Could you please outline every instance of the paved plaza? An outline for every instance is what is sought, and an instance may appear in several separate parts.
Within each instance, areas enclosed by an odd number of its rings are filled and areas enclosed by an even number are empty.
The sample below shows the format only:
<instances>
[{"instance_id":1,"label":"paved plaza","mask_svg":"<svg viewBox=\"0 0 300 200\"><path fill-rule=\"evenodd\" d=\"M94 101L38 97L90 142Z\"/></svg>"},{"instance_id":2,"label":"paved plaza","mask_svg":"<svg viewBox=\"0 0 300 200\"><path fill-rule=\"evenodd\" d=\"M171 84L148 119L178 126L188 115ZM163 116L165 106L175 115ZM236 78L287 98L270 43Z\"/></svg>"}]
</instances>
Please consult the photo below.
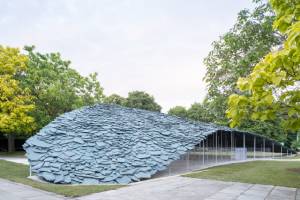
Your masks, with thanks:
<instances>
[{"instance_id":1,"label":"paved plaza","mask_svg":"<svg viewBox=\"0 0 300 200\"><path fill-rule=\"evenodd\" d=\"M46 192L27 186L1 179L0 180L0 200L65 200L69 199L78 200L187 200L261 200L300 200L300 190L295 188L280 187L276 187L268 185L249 184L217 181L212 180L196 179L177 176L165 177L131 184L127 187L121 188L117 190L113 190L77 198L67 198L51 193Z\"/></svg>"}]
</instances>

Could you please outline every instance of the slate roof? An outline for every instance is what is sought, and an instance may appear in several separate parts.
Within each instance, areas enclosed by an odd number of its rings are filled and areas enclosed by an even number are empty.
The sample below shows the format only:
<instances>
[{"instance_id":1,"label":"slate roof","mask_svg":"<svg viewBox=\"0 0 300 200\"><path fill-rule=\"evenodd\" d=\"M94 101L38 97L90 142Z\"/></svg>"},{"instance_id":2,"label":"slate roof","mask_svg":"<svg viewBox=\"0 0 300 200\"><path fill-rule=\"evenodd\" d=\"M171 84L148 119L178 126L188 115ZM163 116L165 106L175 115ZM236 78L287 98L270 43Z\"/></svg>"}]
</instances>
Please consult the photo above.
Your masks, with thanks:
<instances>
[{"instance_id":1,"label":"slate roof","mask_svg":"<svg viewBox=\"0 0 300 200\"><path fill-rule=\"evenodd\" d=\"M23 146L30 164L32 171L42 178L52 183L77 184L119 183L124 184L150 177L159 171L166 169L171 162L178 159L181 155L194 148L205 136L223 128L212 124L195 122L157 112L122 107L115 105L98 104L94 106L86 107L63 114L42 129L35 135L28 139Z\"/></svg>"}]
</instances>

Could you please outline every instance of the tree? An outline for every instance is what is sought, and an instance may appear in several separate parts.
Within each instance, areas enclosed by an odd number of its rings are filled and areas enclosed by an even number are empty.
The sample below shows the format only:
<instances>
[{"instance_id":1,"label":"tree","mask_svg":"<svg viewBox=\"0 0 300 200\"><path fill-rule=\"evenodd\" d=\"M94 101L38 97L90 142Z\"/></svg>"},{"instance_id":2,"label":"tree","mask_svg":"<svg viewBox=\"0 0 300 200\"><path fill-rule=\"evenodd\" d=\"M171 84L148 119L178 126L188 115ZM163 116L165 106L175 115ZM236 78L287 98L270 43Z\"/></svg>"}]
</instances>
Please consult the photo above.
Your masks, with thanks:
<instances>
[{"instance_id":1,"label":"tree","mask_svg":"<svg viewBox=\"0 0 300 200\"><path fill-rule=\"evenodd\" d=\"M126 103L126 98L123 97L117 94L113 94L104 98L104 103L110 104L114 104L124 106Z\"/></svg>"},{"instance_id":2,"label":"tree","mask_svg":"<svg viewBox=\"0 0 300 200\"><path fill-rule=\"evenodd\" d=\"M102 101L104 96L103 93L103 89L97 79L97 74L95 73L85 77L81 76L78 72L70 67L71 62L62 59L59 53L42 54L34 51L34 47L27 47L24 48L28 55L29 60L28 63L28 68L25 75L22 78L21 82L24 86L29 88L35 99L34 99L36 107L32 112L32 116L35 118L38 125L38 129L44 126L56 117L61 114L86 105L91 105Z\"/></svg>"},{"instance_id":3,"label":"tree","mask_svg":"<svg viewBox=\"0 0 300 200\"><path fill-rule=\"evenodd\" d=\"M187 111L185 107L181 106L176 106L172 108L168 111L169 116L170 115L177 116L177 117L186 118L187 116Z\"/></svg>"},{"instance_id":4,"label":"tree","mask_svg":"<svg viewBox=\"0 0 300 200\"><path fill-rule=\"evenodd\" d=\"M295 0L284 1L270 0L271 4L277 15L273 25L286 37L283 47L266 55L254 68L250 75L244 78L239 78L237 83L238 87L243 93L234 94L230 96L228 104L229 106L227 114L231 121L231 126L239 125L243 121L249 118L262 121L273 120L279 120L286 131L298 131L300 128L300 92L299 88L300 74L300 3Z\"/></svg>"},{"instance_id":5,"label":"tree","mask_svg":"<svg viewBox=\"0 0 300 200\"><path fill-rule=\"evenodd\" d=\"M145 92L141 91L134 91L128 93L128 98L127 96L125 105L126 107L142 109L147 110L160 112L161 110L161 106L156 103L154 97Z\"/></svg>"},{"instance_id":6,"label":"tree","mask_svg":"<svg viewBox=\"0 0 300 200\"><path fill-rule=\"evenodd\" d=\"M7 134L8 138L8 151L14 151L14 136L17 134L27 134L33 131L35 128L34 118L28 114L34 109L34 105L33 101L34 97L30 95L30 91L26 88L22 88L18 80L22 76L26 73L28 58L27 56L20 54L19 50L15 48L6 47L0 46L0 133Z\"/></svg>"},{"instance_id":7,"label":"tree","mask_svg":"<svg viewBox=\"0 0 300 200\"><path fill-rule=\"evenodd\" d=\"M217 41L213 42L213 49L204 60L204 64L206 65L207 72L204 79L208 85L208 94L205 101L206 107L208 107L213 116L212 120L217 123L226 124L228 121L225 114L227 107L228 96L236 92L236 82L239 77L248 75L259 60L274 47L281 44L284 38L277 32L272 29L272 24L275 17L270 5L260 0L255 0L256 6L252 12L246 9L239 12L237 20L233 28L226 33Z\"/></svg>"},{"instance_id":8,"label":"tree","mask_svg":"<svg viewBox=\"0 0 300 200\"><path fill-rule=\"evenodd\" d=\"M191 105L191 106L187 111L187 116L188 118L196 121L209 122L211 121L211 115L207 109L202 105L204 104L199 103L195 103Z\"/></svg>"}]
</instances>

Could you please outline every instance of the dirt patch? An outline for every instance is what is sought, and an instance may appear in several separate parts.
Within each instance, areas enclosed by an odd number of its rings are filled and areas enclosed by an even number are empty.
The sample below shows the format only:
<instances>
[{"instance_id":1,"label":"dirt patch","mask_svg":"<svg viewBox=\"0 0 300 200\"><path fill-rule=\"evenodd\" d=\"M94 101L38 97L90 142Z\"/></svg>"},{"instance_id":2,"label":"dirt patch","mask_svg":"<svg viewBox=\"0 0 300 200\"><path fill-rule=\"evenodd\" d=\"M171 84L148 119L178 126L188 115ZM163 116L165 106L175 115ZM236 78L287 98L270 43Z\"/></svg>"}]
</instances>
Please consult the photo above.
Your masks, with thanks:
<instances>
[{"instance_id":1,"label":"dirt patch","mask_svg":"<svg viewBox=\"0 0 300 200\"><path fill-rule=\"evenodd\" d=\"M299 174L300 174L300 168L290 168L286 170L292 172Z\"/></svg>"}]
</instances>

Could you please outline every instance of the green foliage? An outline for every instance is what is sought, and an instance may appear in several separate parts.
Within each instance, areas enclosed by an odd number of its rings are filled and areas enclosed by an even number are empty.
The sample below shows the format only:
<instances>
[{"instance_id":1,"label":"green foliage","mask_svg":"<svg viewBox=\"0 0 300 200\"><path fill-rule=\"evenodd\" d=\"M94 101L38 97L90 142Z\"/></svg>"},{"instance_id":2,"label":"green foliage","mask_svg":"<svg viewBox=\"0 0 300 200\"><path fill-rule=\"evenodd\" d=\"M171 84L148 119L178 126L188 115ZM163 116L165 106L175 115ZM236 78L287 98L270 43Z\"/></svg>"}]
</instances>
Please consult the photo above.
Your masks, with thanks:
<instances>
[{"instance_id":1,"label":"green foliage","mask_svg":"<svg viewBox=\"0 0 300 200\"><path fill-rule=\"evenodd\" d=\"M236 83L239 77L248 75L256 64L266 53L270 52L271 48L282 43L283 37L272 29L272 24L274 20L274 14L269 5L259 0L254 2L256 3L256 7L252 12L248 10L243 10L239 12L237 21L233 28L231 29L218 40L213 43L213 49L204 60L204 62L207 68L207 72L204 79L208 85L208 94L205 101L205 107L212 113L212 122L222 124L226 124L228 120L225 115L229 95L236 92Z\"/></svg>"},{"instance_id":2,"label":"green foliage","mask_svg":"<svg viewBox=\"0 0 300 200\"><path fill-rule=\"evenodd\" d=\"M113 94L104 98L104 103L111 104L115 104L123 106L125 106L126 102L126 98L123 97L117 94Z\"/></svg>"},{"instance_id":3,"label":"green foliage","mask_svg":"<svg viewBox=\"0 0 300 200\"><path fill-rule=\"evenodd\" d=\"M126 107L142 109L147 110L160 112L161 110L161 106L156 103L154 97L145 92L141 91L132 91L134 92L129 92L126 101L125 105Z\"/></svg>"},{"instance_id":4,"label":"green foliage","mask_svg":"<svg viewBox=\"0 0 300 200\"><path fill-rule=\"evenodd\" d=\"M21 76L26 72L28 58L24 55L20 54L19 49L0 46L0 133L11 134L25 134L30 132L35 129L35 125L34 120L28 113L34 109L33 96L30 95L30 91L26 88L21 87L20 83L17 79Z\"/></svg>"},{"instance_id":5,"label":"green foliage","mask_svg":"<svg viewBox=\"0 0 300 200\"><path fill-rule=\"evenodd\" d=\"M75 70L70 67L70 61L66 61L62 59L59 53L42 54L34 51L34 47L24 47L29 57L28 68L25 75L20 79L24 87L28 87L35 98L36 109L31 114L36 120L39 128L44 126L56 117L61 114L86 105L91 105L102 101L103 97L103 90L98 81L97 80L97 73L92 74L87 77L83 77Z\"/></svg>"},{"instance_id":6,"label":"green foliage","mask_svg":"<svg viewBox=\"0 0 300 200\"><path fill-rule=\"evenodd\" d=\"M300 3L294 0L288 1L276 1L272 0L271 3L277 15L274 25L287 39L281 49L267 54L264 59L257 64L250 75L245 78L240 78L237 83L238 87L244 94L235 94L231 95L228 102L229 106L227 114L231 121L231 126L240 125L242 121L249 119L264 121L278 119L286 131L295 131L300 130L300 92L299 88L300 72Z\"/></svg>"},{"instance_id":7,"label":"green foliage","mask_svg":"<svg viewBox=\"0 0 300 200\"><path fill-rule=\"evenodd\" d=\"M198 121L208 122L212 121L212 118L210 113L209 112L209 111L203 104L199 103L195 103L191 105L191 106L187 111L188 118L193 120Z\"/></svg>"},{"instance_id":8,"label":"green foliage","mask_svg":"<svg viewBox=\"0 0 300 200\"><path fill-rule=\"evenodd\" d=\"M187 116L187 111L185 107L181 106L176 106L174 107L170 109L169 108L168 114L171 115L183 118L186 118Z\"/></svg>"}]
</instances>

